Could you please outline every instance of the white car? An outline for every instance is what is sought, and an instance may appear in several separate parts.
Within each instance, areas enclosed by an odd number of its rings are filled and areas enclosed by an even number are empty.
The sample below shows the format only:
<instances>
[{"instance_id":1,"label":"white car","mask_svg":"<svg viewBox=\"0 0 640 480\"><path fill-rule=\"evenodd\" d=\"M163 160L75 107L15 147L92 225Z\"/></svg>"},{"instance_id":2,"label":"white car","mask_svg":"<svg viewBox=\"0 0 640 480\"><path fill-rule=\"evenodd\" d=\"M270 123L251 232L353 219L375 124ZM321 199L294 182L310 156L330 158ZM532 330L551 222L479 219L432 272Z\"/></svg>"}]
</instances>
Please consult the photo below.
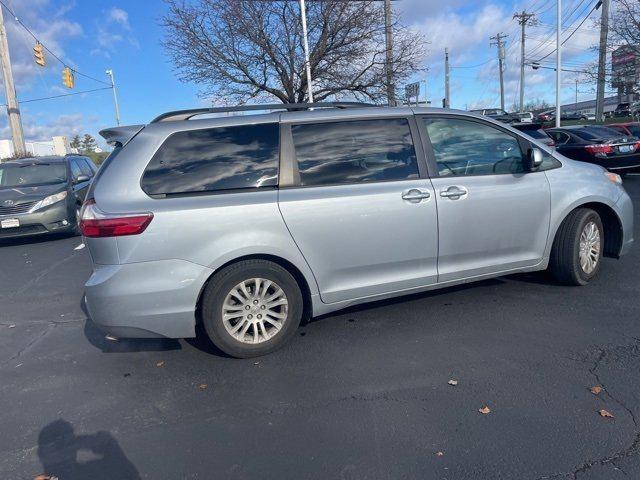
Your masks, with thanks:
<instances>
[{"instance_id":1,"label":"white car","mask_svg":"<svg viewBox=\"0 0 640 480\"><path fill-rule=\"evenodd\" d=\"M521 123L532 123L534 120L534 116L532 112L522 112L520 113L516 113L515 115L519 118Z\"/></svg>"}]
</instances>

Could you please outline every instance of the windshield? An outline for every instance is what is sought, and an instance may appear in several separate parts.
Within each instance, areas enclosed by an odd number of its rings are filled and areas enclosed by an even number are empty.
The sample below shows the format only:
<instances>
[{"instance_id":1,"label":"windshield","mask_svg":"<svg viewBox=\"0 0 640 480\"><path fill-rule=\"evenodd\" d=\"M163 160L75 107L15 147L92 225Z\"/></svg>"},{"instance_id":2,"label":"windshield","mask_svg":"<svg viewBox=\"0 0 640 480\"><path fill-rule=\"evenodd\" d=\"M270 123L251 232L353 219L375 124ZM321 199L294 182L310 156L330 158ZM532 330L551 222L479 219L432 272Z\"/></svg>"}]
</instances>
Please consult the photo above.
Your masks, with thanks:
<instances>
[{"instance_id":1,"label":"windshield","mask_svg":"<svg viewBox=\"0 0 640 480\"><path fill-rule=\"evenodd\" d=\"M30 186L61 183L67 180L66 164L62 163L34 163L32 164L8 164L0 165L0 188L8 188Z\"/></svg>"},{"instance_id":2,"label":"windshield","mask_svg":"<svg viewBox=\"0 0 640 480\"><path fill-rule=\"evenodd\" d=\"M609 139L613 138L620 137L620 132L610 128L602 127L590 127L586 128L574 129L573 128L572 133L585 140Z\"/></svg>"}]
</instances>

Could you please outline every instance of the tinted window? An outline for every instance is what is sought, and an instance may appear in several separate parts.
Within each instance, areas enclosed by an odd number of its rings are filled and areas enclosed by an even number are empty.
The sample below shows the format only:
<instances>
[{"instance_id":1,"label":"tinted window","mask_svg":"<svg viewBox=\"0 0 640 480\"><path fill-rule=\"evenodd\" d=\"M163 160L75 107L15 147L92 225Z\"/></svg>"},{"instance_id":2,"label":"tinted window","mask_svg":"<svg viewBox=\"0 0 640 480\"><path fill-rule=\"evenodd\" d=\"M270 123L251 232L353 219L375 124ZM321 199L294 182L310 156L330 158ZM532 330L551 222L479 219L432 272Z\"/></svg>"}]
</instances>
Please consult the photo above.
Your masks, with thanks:
<instances>
[{"instance_id":1,"label":"tinted window","mask_svg":"<svg viewBox=\"0 0 640 480\"><path fill-rule=\"evenodd\" d=\"M547 133L553 138L555 142L559 145L567 143L570 139L569 135L563 132L553 131Z\"/></svg>"},{"instance_id":2,"label":"tinted window","mask_svg":"<svg viewBox=\"0 0 640 480\"><path fill-rule=\"evenodd\" d=\"M77 159L71 159L70 164L72 175L73 178L77 178L79 176L83 174Z\"/></svg>"},{"instance_id":3,"label":"tinted window","mask_svg":"<svg viewBox=\"0 0 640 480\"><path fill-rule=\"evenodd\" d=\"M400 180L419 178L417 161L407 118L374 120L350 121L299 125L292 126L293 141L298 162L301 185L322 185Z\"/></svg>"},{"instance_id":4,"label":"tinted window","mask_svg":"<svg viewBox=\"0 0 640 480\"><path fill-rule=\"evenodd\" d=\"M582 128L573 130L574 134L579 137L586 140L592 140L604 138L612 138L619 137L620 133L615 130L609 128L603 127L590 127L586 128Z\"/></svg>"},{"instance_id":5,"label":"tinted window","mask_svg":"<svg viewBox=\"0 0 640 480\"><path fill-rule=\"evenodd\" d=\"M525 130L525 133L532 137L532 138L539 139L549 139L549 137L544 130L540 129L536 129L538 130Z\"/></svg>"},{"instance_id":6,"label":"tinted window","mask_svg":"<svg viewBox=\"0 0 640 480\"><path fill-rule=\"evenodd\" d=\"M77 161L81 170L82 174L90 177L93 176L93 171L87 162L88 161L84 158L78 158Z\"/></svg>"},{"instance_id":7,"label":"tinted window","mask_svg":"<svg viewBox=\"0 0 640 480\"><path fill-rule=\"evenodd\" d=\"M635 136L640 138L640 126L636 125L628 125L627 128L631 134Z\"/></svg>"},{"instance_id":8,"label":"tinted window","mask_svg":"<svg viewBox=\"0 0 640 480\"><path fill-rule=\"evenodd\" d=\"M483 175L517 173L525 172L523 155L517 137L489 125L473 121L451 118L431 118L425 117L423 121L428 133L432 145L440 176Z\"/></svg>"},{"instance_id":9,"label":"tinted window","mask_svg":"<svg viewBox=\"0 0 640 480\"><path fill-rule=\"evenodd\" d=\"M279 134L278 124L248 125L179 132L170 136L151 160L142 178L142 189L149 194L171 194L265 187L277 185Z\"/></svg>"}]
</instances>

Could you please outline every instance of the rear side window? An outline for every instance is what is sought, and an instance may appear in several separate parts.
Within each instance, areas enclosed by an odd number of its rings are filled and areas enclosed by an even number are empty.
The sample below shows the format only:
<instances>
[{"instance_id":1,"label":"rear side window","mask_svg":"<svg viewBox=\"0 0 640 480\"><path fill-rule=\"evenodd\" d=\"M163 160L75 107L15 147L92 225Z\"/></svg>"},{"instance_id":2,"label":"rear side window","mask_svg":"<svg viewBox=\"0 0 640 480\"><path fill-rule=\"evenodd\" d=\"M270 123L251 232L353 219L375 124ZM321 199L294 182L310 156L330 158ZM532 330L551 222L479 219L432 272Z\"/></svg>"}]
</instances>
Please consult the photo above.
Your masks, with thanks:
<instances>
[{"instance_id":1,"label":"rear side window","mask_svg":"<svg viewBox=\"0 0 640 480\"><path fill-rule=\"evenodd\" d=\"M93 171L91 167L89 165L86 158L78 158L77 160L83 175L90 177L94 176L93 175Z\"/></svg>"},{"instance_id":2,"label":"rear side window","mask_svg":"<svg viewBox=\"0 0 640 480\"><path fill-rule=\"evenodd\" d=\"M148 195L176 194L270 187L277 185L279 150L279 126L275 123L255 125L247 125L187 131L171 134L153 157L145 170L141 183L142 188Z\"/></svg>"},{"instance_id":3,"label":"rear side window","mask_svg":"<svg viewBox=\"0 0 640 480\"><path fill-rule=\"evenodd\" d=\"M72 176L74 179L78 177L83 174L77 159L73 158L70 163L71 170L72 174Z\"/></svg>"},{"instance_id":4,"label":"rear side window","mask_svg":"<svg viewBox=\"0 0 640 480\"><path fill-rule=\"evenodd\" d=\"M296 125L292 126L292 135L297 159L301 185L312 186L405 180L419 178L417 161L408 121L404 118L333 122Z\"/></svg>"}]
</instances>

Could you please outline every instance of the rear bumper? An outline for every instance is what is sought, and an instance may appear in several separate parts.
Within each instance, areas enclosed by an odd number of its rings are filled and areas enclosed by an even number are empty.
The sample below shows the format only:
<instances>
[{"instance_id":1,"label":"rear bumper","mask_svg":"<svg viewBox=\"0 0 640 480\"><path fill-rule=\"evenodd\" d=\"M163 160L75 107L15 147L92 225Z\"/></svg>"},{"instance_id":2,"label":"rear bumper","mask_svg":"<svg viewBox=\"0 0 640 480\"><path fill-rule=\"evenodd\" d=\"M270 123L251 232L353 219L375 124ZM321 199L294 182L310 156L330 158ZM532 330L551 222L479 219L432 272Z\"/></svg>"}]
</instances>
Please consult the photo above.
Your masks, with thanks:
<instances>
[{"instance_id":1,"label":"rear bumper","mask_svg":"<svg viewBox=\"0 0 640 480\"><path fill-rule=\"evenodd\" d=\"M94 271L85 286L86 305L91 319L97 326L106 332L117 337L134 337L141 338L158 337L179 338L195 336L195 309L203 285L213 271L206 267L182 260L166 260L117 265L94 265Z\"/></svg>"},{"instance_id":2,"label":"rear bumper","mask_svg":"<svg viewBox=\"0 0 640 480\"><path fill-rule=\"evenodd\" d=\"M75 226L75 210L69 208L68 203L63 201L32 213L0 216L0 220L17 219L20 223L20 227L0 228L0 239L5 238L11 238L58 232L69 232L73 230Z\"/></svg>"}]
</instances>

